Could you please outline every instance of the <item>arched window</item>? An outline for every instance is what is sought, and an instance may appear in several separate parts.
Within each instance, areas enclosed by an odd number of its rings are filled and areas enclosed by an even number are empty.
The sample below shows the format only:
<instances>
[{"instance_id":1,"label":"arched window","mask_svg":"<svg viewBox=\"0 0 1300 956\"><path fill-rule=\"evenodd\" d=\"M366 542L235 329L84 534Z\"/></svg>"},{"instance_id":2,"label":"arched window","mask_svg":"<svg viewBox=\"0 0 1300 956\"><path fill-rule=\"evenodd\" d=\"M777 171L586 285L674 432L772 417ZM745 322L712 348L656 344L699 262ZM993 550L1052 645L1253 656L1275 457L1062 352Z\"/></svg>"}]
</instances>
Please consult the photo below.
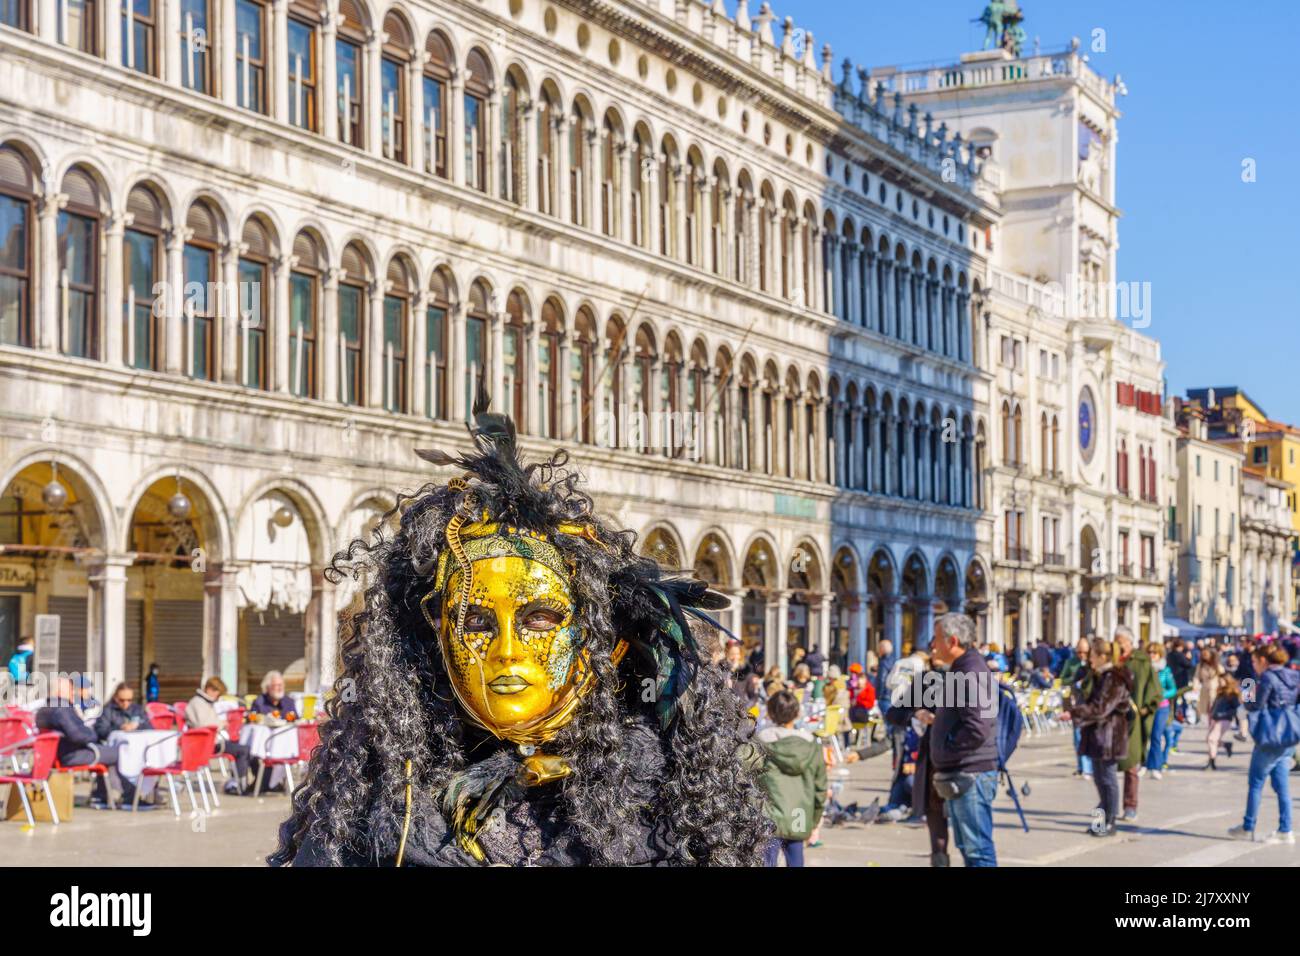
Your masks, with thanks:
<instances>
[{"instance_id":1,"label":"arched window","mask_svg":"<svg viewBox=\"0 0 1300 956\"><path fill-rule=\"evenodd\" d=\"M338 139L344 143L362 149L366 148L364 133L364 94L366 27L362 13L355 0L340 0L335 51L336 85L335 95L338 101Z\"/></svg>"},{"instance_id":2,"label":"arched window","mask_svg":"<svg viewBox=\"0 0 1300 956\"><path fill-rule=\"evenodd\" d=\"M444 420L449 417L447 378L447 369L449 318L451 307L450 282L444 270L436 270L433 275L426 312L426 351L425 416Z\"/></svg>"},{"instance_id":3,"label":"arched window","mask_svg":"<svg viewBox=\"0 0 1300 956\"><path fill-rule=\"evenodd\" d=\"M344 251L342 259L342 272L338 287L339 352L340 372L340 400L344 405L364 405L366 383L367 291L371 277L371 270L365 253L355 244L351 244Z\"/></svg>"},{"instance_id":4,"label":"arched window","mask_svg":"<svg viewBox=\"0 0 1300 956\"><path fill-rule=\"evenodd\" d=\"M547 215L557 215L560 140L556 124L563 119L563 109L558 99L549 87L543 87L536 114L538 154L535 160L538 211Z\"/></svg>"},{"instance_id":5,"label":"arched window","mask_svg":"<svg viewBox=\"0 0 1300 956\"><path fill-rule=\"evenodd\" d=\"M385 36L380 62L381 130L383 156L401 163L409 162L409 149L407 143L407 76L413 44L410 32L401 16L391 12L385 16L383 28Z\"/></svg>"},{"instance_id":6,"label":"arched window","mask_svg":"<svg viewBox=\"0 0 1300 956\"><path fill-rule=\"evenodd\" d=\"M601 394L597 412L599 426L596 437L597 442L604 441L609 448L621 447L625 437L623 392L624 381L624 359L628 352L627 333L620 318L614 315L606 324L603 368L600 386Z\"/></svg>"},{"instance_id":7,"label":"arched window","mask_svg":"<svg viewBox=\"0 0 1300 956\"><path fill-rule=\"evenodd\" d=\"M289 123L300 128L314 132L319 131L318 113L319 61L318 47L319 12L305 0L291 0L287 25L287 62L277 68L284 70L289 93Z\"/></svg>"},{"instance_id":8,"label":"arched window","mask_svg":"<svg viewBox=\"0 0 1300 956\"><path fill-rule=\"evenodd\" d=\"M267 230L257 219L250 219L245 225L242 238L246 251L240 255L238 265L240 322L239 327L239 367L238 380L248 388L268 389L267 345L270 319L269 303L271 287L269 265L273 250Z\"/></svg>"},{"instance_id":9,"label":"arched window","mask_svg":"<svg viewBox=\"0 0 1300 956\"><path fill-rule=\"evenodd\" d=\"M213 294L219 284L218 253L220 237L217 215L212 206L205 201L198 201L189 209L186 225L192 234L183 249L184 297L183 313L185 330L183 367L188 375L197 379L215 380L217 365L217 348L216 331L218 296Z\"/></svg>"},{"instance_id":10,"label":"arched window","mask_svg":"<svg viewBox=\"0 0 1300 956\"><path fill-rule=\"evenodd\" d=\"M1157 482L1157 476L1156 463L1154 455L1154 447L1149 449L1147 457L1148 477L1148 492L1149 496L1148 500L1153 503L1158 502L1159 498Z\"/></svg>"},{"instance_id":11,"label":"arched window","mask_svg":"<svg viewBox=\"0 0 1300 956\"><path fill-rule=\"evenodd\" d=\"M563 329L563 321L559 305L554 299L548 299L541 308L541 329L538 344L538 406L540 417L536 433L548 438L556 439L561 437L560 410L562 406L562 370L560 366L560 340Z\"/></svg>"},{"instance_id":12,"label":"arched window","mask_svg":"<svg viewBox=\"0 0 1300 956\"><path fill-rule=\"evenodd\" d=\"M1059 419L1057 415L1053 415L1051 425L1051 452L1052 474L1060 476L1059 448Z\"/></svg>"},{"instance_id":13,"label":"arched window","mask_svg":"<svg viewBox=\"0 0 1300 956\"><path fill-rule=\"evenodd\" d=\"M30 0L0 0L0 24L20 30L31 32Z\"/></svg>"},{"instance_id":14,"label":"arched window","mask_svg":"<svg viewBox=\"0 0 1300 956\"><path fill-rule=\"evenodd\" d=\"M33 320L32 299L35 204L34 182L29 164L18 151L10 147L0 148L0 344L28 347L33 346ZM11 24L25 29L25 22Z\"/></svg>"},{"instance_id":15,"label":"arched window","mask_svg":"<svg viewBox=\"0 0 1300 956\"><path fill-rule=\"evenodd\" d=\"M95 182L86 171L75 167L64 177L62 191L69 199L58 215L58 236L60 307L60 349L63 354L87 358L100 358L99 313L99 253L101 214L100 192Z\"/></svg>"},{"instance_id":16,"label":"arched window","mask_svg":"<svg viewBox=\"0 0 1300 956\"><path fill-rule=\"evenodd\" d=\"M569 164L569 218L573 224L585 227L589 225L587 221L587 143L588 125L585 112L576 101L570 112L567 135L567 144Z\"/></svg>"},{"instance_id":17,"label":"arched window","mask_svg":"<svg viewBox=\"0 0 1300 956\"><path fill-rule=\"evenodd\" d=\"M1116 451L1116 484L1118 492L1127 496L1129 491L1128 458L1126 439L1121 438Z\"/></svg>"},{"instance_id":18,"label":"arched window","mask_svg":"<svg viewBox=\"0 0 1300 956\"><path fill-rule=\"evenodd\" d=\"M266 80L267 50L266 46L267 24L267 5L259 0L235 0L236 101L239 107L265 114L268 110Z\"/></svg>"},{"instance_id":19,"label":"arched window","mask_svg":"<svg viewBox=\"0 0 1300 956\"><path fill-rule=\"evenodd\" d=\"M158 0L122 0L123 29L122 42L122 62L126 67L151 76L158 76L157 35L159 17Z\"/></svg>"},{"instance_id":20,"label":"arched window","mask_svg":"<svg viewBox=\"0 0 1300 956\"><path fill-rule=\"evenodd\" d=\"M124 232L123 264L125 297L124 312L125 317L124 358L127 365L137 369L159 371L162 367L162 340L164 320L160 309L155 309L155 300L163 270L162 234L164 227L162 208L154 192L145 186L136 186L129 194L127 208L132 223Z\"/></svg>"},{"instance_id":21,"label":"arched window","mask_svg":"<svg viewBox=\"0 0 1300 956\"><path fill-rule=\"evenodd\" d=\"M322 258L317 242L306 232L299 234L295 240L293 250L295 261L289 277L290 291L290 325L289 329L290 365L290 392L300 397L319 398L318 381L319 302L322 267Z\"/></svg>"},{"instance_id":22,"label":"arched window","mask_svg":"<svg viewBox=\"0 0 1300 956\"><path fill-rule=\"evenodd\" d=\"M499 198L518 204L522 202L524 169L520 162L525 156L523 149L523 112L527 95L516 72L512 69L506 73L501 101L501 118L499 169Z\"/></svg>"},{"instance_id":23,"label":"arched window","mask_svg":"<svg viewBox=\"0 0 1300 956\"><path fill-rule=\"evenodd\" d=\"M487 141L487 99L490 94L492 75L486 56L476 48L470 51L467 61L467 75L465 83L463 127L466 185L484 192L488 190L486 161Z\"/></svg>"},{"instance_id":24,"label":"arched window","mask_svg":"<svg viewBox=\"0 0 1300 956\"><path fill-rule=\"evenodd\" d=\"M389 264L383 304L383 407L390 412L404 414L409 411L408 372L408 349L411 300L415 285L409 268L401 258L395 257Z\"/></svg>"},{"instance_id":25,"label":"arched window","mask_svg":"<svg viewBox=\"0 0 1300 956\"><path fill-rule=\"evenodd\" d=\"M711 225L710 233L706 238L708 268L715 274L721 274L726 228L727 229L725 192L728 188L728 177L725 167L715 162L708 202L712 205L709 221Z\"/></svg>"},{"instance_id":26,"label":"arched window","mask_svg":"<svg viewBox=\"0 0 1300 956\"><path fill-rule=\"evenodd\" d=\"M753 190L744 173L738 181L733 213L734 217L731 256L732 254L733 278L739 283L748 284L751 270L748 251L751 236L750 221L750 207L754 199Z\"/></svg>"},{"instance_id":27,"label":"arched window","mask_svg":"<svg viewBox=\"0 0 1300 956\"><path fill-rule=\"evenodd\" d=\"M479 280L471 287L466 317L465 362L466 376L464 398L467 417L471 415L478 381L489 372L487 365L489 359L487 333L491 319L490 304L491 292L483 281Z\"/></svg>"},{"instance_id":28,"label":"arched window","mask_svg":"<svg viewBox=\"0 0 1300 956\"><path fill-rule=\"evenodd\" d=\"M1140 500L1146 501L1148 496L1147 487L1147 479L1146 450L1145 445L1139 443L1139 492Z\"/></svg>"},{"instance_id":29,"label":"arched window","mask_svg":"<svg viewBox=\"0 0 1300 956\"><path fill-rule=\"evenodd\" d=\"M422 80L423 104L423 126L425 171L446 179L449 174L447 133L447 98L451 80L451 66L452 60L447 42L440 32L431 32L426 43L427 58Z\"/></svg>"},{"instance_id":30,"label":"arched window","mask_svg":"<svg viewBox=\"0 0 1300 956\"><path fill-rule=\"evenodd\" d=\"M684 227L686 247L684 251L685 262L697 266L703 265L701 254L700 227L700 204L701 206L699 184L703 174L698 153L693 149L688 153L682 187L685 191L685 220Z\"/></svg>"},{"instance_id":31,"label":"arched window","mask_svg":"<svg viewBox=\"0 0 1300 956\"><path fill-rule=\"evenodd\" d=\"M214 95L216 91L213 72L215 45L214 25L210 0L180 0L180 21L178 25L180 33L181 79L185 88L204 94Z\"/></svg>"},{"instance_id":32,"label":"arched window","mask_svg":"<svg viewBox=\"0 0 1300 956\"><path fill-rule=\"evenodd\" d=\"M771 217L769 213L774 203L770 183L764 183L761 190L758 211L758 286L761 291L772 291L772 284L768 262L772 239L770 233Z\"/></svg>"},{"instance_id":33,"label":"arched window","mask_svg":"<svg viewBox=\"0 0 1300 956\"><path fill-rule=\"evenodd\" d=\"M584 306L577 313L574 326L575 336L571 352L570 387L572 391L571 404L579 418L577 433L580 442L591 444L595 442L594 410L596 327L595 319L590 310Z\"/></svg>"}]
</instances>

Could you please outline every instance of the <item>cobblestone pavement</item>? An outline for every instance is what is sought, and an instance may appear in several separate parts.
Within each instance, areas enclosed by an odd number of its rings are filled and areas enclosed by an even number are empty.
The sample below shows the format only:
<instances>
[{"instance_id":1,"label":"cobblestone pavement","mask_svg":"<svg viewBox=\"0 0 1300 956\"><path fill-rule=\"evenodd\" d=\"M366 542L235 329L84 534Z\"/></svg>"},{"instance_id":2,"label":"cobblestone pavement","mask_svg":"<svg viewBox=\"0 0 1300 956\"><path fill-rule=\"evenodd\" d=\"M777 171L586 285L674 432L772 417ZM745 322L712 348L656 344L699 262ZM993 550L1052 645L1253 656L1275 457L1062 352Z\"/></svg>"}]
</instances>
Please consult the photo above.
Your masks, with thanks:
<instances>
[{"instance_id":1,"label":"cobblestone pavement","mask_svg":"<svg viewBox=\"0 0 1300 956\"><path fill-rule=\"evenodd\" d=\"M995 802L996 843L1002 866L1216 866L1223 865L1300 866L1300 847L1268 846L1228 840L1225 829L1239 822L1244 805L1249 744L1241 744L1232 759L1221 759L1219 772L1202 771L1206 754L1203 727L1190 727L1163 780L1141 779L1139 819L1114 839L1099 841L1085 835L1096 794L1090 782L1072 776L1073 756L1067 730L1024 738L1011 764L1017 785L1030 786L1021 799L1031 830L1023 833L1010 800L1003 791ZM276 828L288 813L288 800L280 793L257 798L223 797L222 807L207 817L185 813L178 819L167 808L137 815L76 807L73 819L58 827L40 823L32 832L20 821L0 822L0 860L5 865L259 866L274 845ZM811 866L928 866L929 858L926 830L899 824L823 826L822 845L806 855ZM867 804L877 795L884 799L890 773L888 755L851 767L839 799ZM1266 790L1260 824L1261 833L1276 826L1276 798ZM78 785L78 802L83 804L89 784ZM1300 793L1300 774L1292 782Z\"/></svg>"}]
</instances>

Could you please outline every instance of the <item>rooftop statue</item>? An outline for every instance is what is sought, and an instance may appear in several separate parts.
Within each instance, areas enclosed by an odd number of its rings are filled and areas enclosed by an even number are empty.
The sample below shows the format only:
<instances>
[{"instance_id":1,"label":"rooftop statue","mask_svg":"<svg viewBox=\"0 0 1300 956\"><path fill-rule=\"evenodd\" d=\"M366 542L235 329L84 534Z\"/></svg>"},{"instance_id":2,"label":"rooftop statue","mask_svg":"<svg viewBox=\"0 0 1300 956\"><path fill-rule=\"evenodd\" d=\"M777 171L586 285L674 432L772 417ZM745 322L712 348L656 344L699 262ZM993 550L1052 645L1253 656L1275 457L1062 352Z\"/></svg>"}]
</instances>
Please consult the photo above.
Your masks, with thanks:
<instances>
[{"instance_id":1,"label":"rooftop statue","mask_svg":"<svg viewBox=\"0 0 1300 956\"><path fill-rule=\"evenodd\" d=\"M985 50L994 47L1001 48L1018 57L1021 53L1026 36L1025 32L1021 24L1025 16L1018 6L1016 0L992 0L984 9L982 16L971 22L980 22L986 25Z\"/></svg>"}]
</instances>

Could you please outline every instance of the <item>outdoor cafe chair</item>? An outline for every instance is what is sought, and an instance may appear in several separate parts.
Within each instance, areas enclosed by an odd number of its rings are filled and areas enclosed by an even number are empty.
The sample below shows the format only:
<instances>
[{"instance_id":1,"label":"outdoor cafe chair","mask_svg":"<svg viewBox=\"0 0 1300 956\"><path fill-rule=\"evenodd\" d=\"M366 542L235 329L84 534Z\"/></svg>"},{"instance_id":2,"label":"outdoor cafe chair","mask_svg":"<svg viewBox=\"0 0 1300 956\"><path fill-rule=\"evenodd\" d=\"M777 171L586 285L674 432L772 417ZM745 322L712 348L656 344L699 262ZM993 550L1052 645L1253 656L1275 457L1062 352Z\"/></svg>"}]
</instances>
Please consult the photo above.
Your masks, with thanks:
<instances>
[{"instance_id":1,"label":"outdoor cafe chair","mask_svg":"<svg viewBox=\"0 0 1300 956\"><path fill-rule=\"evenodd\" d=\"M49 778L54 766L60 734L52 731L32 736L0 748L0 752L29 746L33 752L32 766L27 773L0 775L0 784L12 784L19 794L29 825L34 828L35 820L27 791L27 786L40 784L50 810L52 822L57 826L60 822L49 784Z\"/></svg>"}]
</instances>

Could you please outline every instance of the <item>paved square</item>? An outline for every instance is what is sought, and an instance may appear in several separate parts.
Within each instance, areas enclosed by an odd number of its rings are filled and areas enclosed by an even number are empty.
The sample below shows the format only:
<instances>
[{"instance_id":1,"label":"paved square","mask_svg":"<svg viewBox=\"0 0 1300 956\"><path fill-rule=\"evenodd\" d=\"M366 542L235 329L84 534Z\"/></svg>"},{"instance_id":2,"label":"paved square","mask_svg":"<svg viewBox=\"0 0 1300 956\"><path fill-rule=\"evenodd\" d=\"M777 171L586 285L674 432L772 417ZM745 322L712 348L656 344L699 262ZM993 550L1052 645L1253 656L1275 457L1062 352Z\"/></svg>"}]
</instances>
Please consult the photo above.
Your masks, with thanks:
<instances>
[{"instance_id":1,"label":"paved square","mask_svg":"<svg viewBox=\"0 0 1300 956\"><path fill-rule=\"evenodd\" d=\"M1163 780L1141 779L1138 822L1121 828L1120 836L1100 842L1084 833L1097 797L1091 783L1072 776L1073 760L1069 731L1055 731L1039 737L1024 737L1012 761L1016 785L1029 784L1030 793L1020 797L1031 829L1024 834L1009 798L1002 792L995 803L996 843L1003 866L1218 866L1222 865L1289 866L1300 865L1300 847L1268 846L1228 840L1224 831L1240 820L1244 806L1249 744L1241 744L1231 759L1220 757L1218 772L1201 771L1206 755L1203 726L1188 728ZM59 827L39 823L32 833L20 822L0 823L0 857L9 865L260 866L275 844L276 829L288 812L288 800L281 793L256 798L222 797L222 807L207 817L186 812L178 819L167 808L141 814L89 810L77 805L73 820ZM823 846L807 852L810 866L929 866L928 838L925 829L896 824L823 826ZM890 771L887 756L852 766L839 799L867 803L886 794ZM1266 833L1276 825L1276 798L1266 790L1259 829ZM78 802L84 802L89 785L78 785ZM1300 790L1300 775L1292 783Z\"/></svg>"}]
</instances>

